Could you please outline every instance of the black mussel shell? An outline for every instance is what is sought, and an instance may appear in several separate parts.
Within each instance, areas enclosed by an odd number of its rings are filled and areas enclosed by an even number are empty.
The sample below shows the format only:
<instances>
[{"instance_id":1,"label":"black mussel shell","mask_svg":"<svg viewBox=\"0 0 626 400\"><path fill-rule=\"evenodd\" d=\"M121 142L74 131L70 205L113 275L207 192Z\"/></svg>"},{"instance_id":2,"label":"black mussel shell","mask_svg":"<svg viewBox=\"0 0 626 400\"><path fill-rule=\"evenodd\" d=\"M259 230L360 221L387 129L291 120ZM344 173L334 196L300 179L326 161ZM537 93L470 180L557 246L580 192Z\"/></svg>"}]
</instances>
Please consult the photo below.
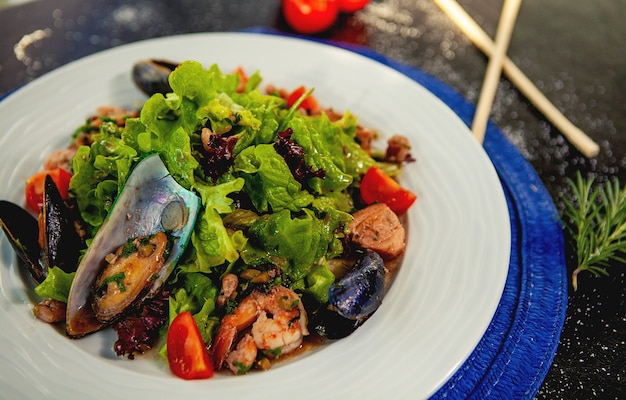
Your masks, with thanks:
<instances>
[{"instance_id":1,"label":"black mussel shell","mask_svg":"<svg viewBox=\"0 0 626 400\"><path fill-rule=\"evenodd\" d=\"M69 273L76 271L81 250L85 247L85 243L78 233L76 227L76 219L72 211L65 203L51 177L47 175L45 180L44 193L44 201L43 210L45 221L45 227L44 255L48 268L56 266Z\"/></svg>"},{"instance_id":2,"label":"black mussel shell","mask_svg":"<svg viewBox=\"0 0 626 400\"><path fill-rule=\"evenodd\" d=\"M376 253L366 249L355 265L352 271L347 274L337 282L332 285L329 291L329 302L321 305L309 296L303 296L303 303L307 312L309 321L308 328L321 336L332 340L344 338L352 333L366 321L378 308L382 302L384 294L384 284L385 272L383 259Z\"/></svg>"},{"instance_id":3,"label":"black mussel shell","mask_svg":"<svg viewBox=\"0 0 626 400\"><path fill-rule=\"evenodd\" d=\"M46 265L41 259L41 249L38 242L38 237L39 229L37 219L21 207L8 201L0 200L0 224L10 244L18 256L24 263L28 271L35 282L40 283L46 278L48 271Z\"/></svg>"},{"instance_id":4,"label":"black mussel shell","mask_svg":"<svg viewBox=\"0 0 626 400\"><path fill-rule=\"evenodd\" d=\"M172 92L168 79L170 74L179 64L164 60L149 59L137 62L133 67L132 72L132 77L133 81L137 87L149 96L158 93L164 94Z\"/></svg>"},{"instance_id":5,"label":"black mussel shell","mask_svg":"<svg viewBox=\"0 0 626 400\"><path fill-rule=\"evenodd\" d=\"M351 320L359 320L367 317L374 313L380 305L384 296L384 282L385 278L384 261L380 255L370 250L365 250L362 257L358 260L353 270L348 273L341 279L330 287L328 295L330 305L342 316Z\"/></svg>"},{"instance_id":6,"label":"black mussel shell","mask_svg":"<svg viewBox=\"0 0 626 400\"><path fill-rule=\"evenodd\" d=\"M325 305L317 309L310 311L307 308L307 314L309 321L308 326L309 330L315 331L319 335L328 339L334 340L341 339L348 336L364 323L367 318L360 320L354 320L348 319L340 315L335 311L330 309L327 305Z\"/></svg>"}]
</instances>

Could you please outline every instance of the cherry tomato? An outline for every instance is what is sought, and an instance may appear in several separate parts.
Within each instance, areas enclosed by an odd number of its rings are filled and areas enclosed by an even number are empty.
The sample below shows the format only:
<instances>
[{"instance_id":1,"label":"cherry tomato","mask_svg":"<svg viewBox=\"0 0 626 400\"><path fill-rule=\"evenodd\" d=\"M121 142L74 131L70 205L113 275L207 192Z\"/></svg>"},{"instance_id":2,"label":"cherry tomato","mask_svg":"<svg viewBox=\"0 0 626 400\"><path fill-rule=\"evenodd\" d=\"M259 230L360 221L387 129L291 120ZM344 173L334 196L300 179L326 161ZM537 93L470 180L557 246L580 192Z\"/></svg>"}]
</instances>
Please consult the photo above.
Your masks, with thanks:
<instances>
[{"instance_id":1,"label":"cherry tomato","mask_svg":"<svg viewBox=\"0 0 626 400\"><path fill-rule=\"evenodd\" d=\"M399 215L403 215L415 201L417 197L415 194L399 185L395 180L376 167L370 167L361 180L360 189L362 199L368 204L372 204L376 202L384 203L393 211Z\"/></svg>"},{"instance_id":2,"label":"cherry tomato","mask_svg":"<svg viewBox=\"0 0 626 400\"><path fill-rule=\"evenodd\" d=\"M69 190L69 185L72 175L67 171L61 168L51 170L47 170L38 172L29 178L26 183L25 194L27 205L33 212L38 213L43 203L43 198L45 178L49 174L55 183L63 200L67 198Z\"/></svg>"},{"instance_id":3,"label":"cherry tomato","mask_svg":"<svg viewBox=\"0 0 626 400\"><path fill-rule=\"evenodd\" d=\"M353 13L362 9L371 1L369 0L338 0L338 5L339 11L345 13Z\"/></svg>"},{"instance_id":4,"label":"cherry tomato","mask_svg":"<svg viewBox=\"0 0 626 400\"><path fill-rule=\"evenodd\" d=\"M296 89L289 95L287 99L287 104L289 108L308 90L303 86L301 86ZM300 104L300 108L303 108L309 111L313 111L320 107L313 95L309 95L308 97L304 99L302 103Z\"/></svg>"},{"instance_id":5,"label":"cherry tomato","mask_svg":"<svg viewBox=\"0 0 626 400\"><path fill-rule=\"evenodd\" d=\"M338 17L339 12L337 0L283 0L283 11L285 18L290 26L297 32L305 34L312 34L321 32L331 27Z\"/></svg>"},{"instance_id":6,"label":"cherry tomato","mask_svg":"<svg viewBox=\"0 0 626 400\"><path fill-rule=\"evenodd\" d=\"M213 366L197 325L192 315L188 310L177 315L172 322L169 328L166 339L167 355L170 369L174 375L186 380L211 378L214 373Z\"/></svg>"}]
</instances>

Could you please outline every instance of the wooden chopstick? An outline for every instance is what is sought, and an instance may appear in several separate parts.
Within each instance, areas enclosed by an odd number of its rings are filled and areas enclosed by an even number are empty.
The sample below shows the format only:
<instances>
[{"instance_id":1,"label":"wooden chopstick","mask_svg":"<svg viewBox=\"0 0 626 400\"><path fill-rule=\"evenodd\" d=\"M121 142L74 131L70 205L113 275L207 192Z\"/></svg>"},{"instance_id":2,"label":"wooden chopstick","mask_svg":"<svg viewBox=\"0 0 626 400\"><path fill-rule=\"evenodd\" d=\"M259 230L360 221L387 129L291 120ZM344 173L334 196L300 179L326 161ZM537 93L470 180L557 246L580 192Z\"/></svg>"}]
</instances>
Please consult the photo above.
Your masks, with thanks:
<instances>
[{"instance_id":1,"label":"wooden chopstick","mask_svg":"<svg viewBox=\"0 0 626 400\"><path fill-rule=\"evenodd\" d=\"M503 63L504 72L520 91L580 152L587 157L595 157L599 152L599 146L590 138L563 115L508 57L505 57ZM433 0L451 19L464 34L489 58L495 50L495 43L459 4L453 0Z\"/></svg>"},{"instance_id":2,"label":"wooden chopstick","mask_svg":"<svg viewBox=\"0 0 626 400\"><path fill-rule=\"evenodd\" d=\"M503 67L503 64L510 41L521 2L521 0L505 0L503 6L497 30L495 42L493 51L489 59L474 118L472 124L472 131L476 139L482 144L483 142L489 116Z\"/></svg>"}]
</instances>

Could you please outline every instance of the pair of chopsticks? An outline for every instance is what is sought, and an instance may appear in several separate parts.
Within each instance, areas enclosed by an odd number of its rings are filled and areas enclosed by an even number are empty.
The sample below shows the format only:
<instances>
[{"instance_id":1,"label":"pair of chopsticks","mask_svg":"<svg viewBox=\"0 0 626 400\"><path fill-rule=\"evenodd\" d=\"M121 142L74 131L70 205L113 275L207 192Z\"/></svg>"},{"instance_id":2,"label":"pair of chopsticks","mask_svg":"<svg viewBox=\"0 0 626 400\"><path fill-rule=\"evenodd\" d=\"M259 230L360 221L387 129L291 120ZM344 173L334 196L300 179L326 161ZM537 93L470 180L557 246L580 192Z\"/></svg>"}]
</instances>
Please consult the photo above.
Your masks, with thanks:
<instances>
[{"instance_id":1,"label":"pair of chopsticks","mask_svg":"<svg viewBox=\"0 0 626 400\"><path fill-rule=\"evenodd\" d=\"M503 71L522 93L581 153L587 157L595 157L599 152L599 146L590 138L563 115L506 55L519 9L521 4L521 0L505 0L503 6L494 42L455 0L433 0L437 5L448 15L457 26L489 59L472 126L472 133L482 145L487 124L500 77Z\"/></svg>"}]
</instances>

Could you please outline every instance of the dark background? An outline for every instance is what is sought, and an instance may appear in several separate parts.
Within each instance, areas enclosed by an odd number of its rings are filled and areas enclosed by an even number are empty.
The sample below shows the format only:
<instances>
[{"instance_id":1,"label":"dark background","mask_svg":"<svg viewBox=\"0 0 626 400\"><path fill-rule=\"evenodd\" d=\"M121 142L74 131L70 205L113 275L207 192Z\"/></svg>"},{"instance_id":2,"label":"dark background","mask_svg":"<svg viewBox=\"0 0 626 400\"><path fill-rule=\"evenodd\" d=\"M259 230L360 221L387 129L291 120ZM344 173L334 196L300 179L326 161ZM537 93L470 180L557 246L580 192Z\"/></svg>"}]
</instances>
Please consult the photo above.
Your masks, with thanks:
<instances>
[{"instance_id":1,"label":"dark background","mask_svg":"<svg viewBox=\"0 0 626 400\"><path fill-rule=\"evenodd\" d=\"M570 195L568 183L578 171L601 182L615 178L626 181L626 2L622 0L527 0L522 4L508 55L566 116L600 145L600 155L591 159L585 158L552 126L506 78L501 79L491 117L535 169L553 198L560 213L563 209L562 197ZM282 17L280 0L181 0L127 1L95 0L41 0L0 10L0 96L68 62L111 47L148 38L193 32L231 31L260 26L291 32ZM610 265L608 277L596 278L587 273L580 274L578 291L569 290L568 311L557 354L537 398L541 399L626 398L626 298L624 265ZM477 101L488 60L452 23L431 0L373 0L368 7L352 16L342 15L334 27L317 37L367 46L394 59L419 68L447 83L473 103ZM460 0L463 7L494 38L502 3L497 0ZM567 246L569 274L575 267L571 246Z\"/></svg>"}]
</instances>

